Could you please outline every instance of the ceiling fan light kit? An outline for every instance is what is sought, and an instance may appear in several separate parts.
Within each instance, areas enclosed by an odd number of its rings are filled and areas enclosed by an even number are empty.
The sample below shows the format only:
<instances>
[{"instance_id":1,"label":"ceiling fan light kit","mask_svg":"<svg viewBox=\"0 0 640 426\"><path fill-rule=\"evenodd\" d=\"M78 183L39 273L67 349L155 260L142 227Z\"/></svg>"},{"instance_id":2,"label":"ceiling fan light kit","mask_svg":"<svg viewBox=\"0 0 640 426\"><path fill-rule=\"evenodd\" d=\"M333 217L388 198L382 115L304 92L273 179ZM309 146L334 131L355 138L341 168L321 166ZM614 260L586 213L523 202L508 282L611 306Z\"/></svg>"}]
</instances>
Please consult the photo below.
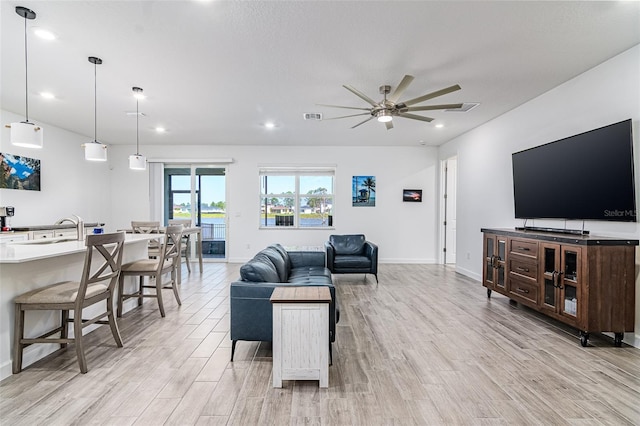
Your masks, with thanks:
<instances>
[{"instance_id":1,"label":"ceiling fan light kit","mask_svg":"<svg viewBox=\"0 0 640 426\"><path fill-rule=\"evenodd\" d=\"M349 109L365 111L361 113L329 118L324 120L340 119L344 118L369 115L370 117L359 123L351 127L352 129L361 125L375 118L380 122L384 123L388 131L392 129L393 125L392 121L394 117L399 117L428 122L434 121L433 118L423 116L411 113L418 111L440 110L455 109L462 108L463 103L420 106L411 106L462 89L458 84L405 101L399 102L400 98L409 85L413 81L414 77L410 75L405 75L392 94L390 85L381 85L379 91L383 96L383 100L378 103L350 85L343 85L343 87L362 99L371 106L366 108L336 105L318 104L318 105L327 107Z\"/></svg>"},{"instance_id":2,"label":"ceiling fan light kit","mask_svg":"<svg viewBox=\"0 0 640 426\"><path fill-rule=\"evenodd\" d=\"M36 17L36 13L29 9L18 5L15 9L16 13L24 19L24 41L25 63L25 121L12 123L5 126L11 129L10 138L12 145L30 148L43 148L43 127L37 126L33 123L29 122L28 109L28 66L27 33L27 20L34 20Z\"/></svg>"}]
</instances>

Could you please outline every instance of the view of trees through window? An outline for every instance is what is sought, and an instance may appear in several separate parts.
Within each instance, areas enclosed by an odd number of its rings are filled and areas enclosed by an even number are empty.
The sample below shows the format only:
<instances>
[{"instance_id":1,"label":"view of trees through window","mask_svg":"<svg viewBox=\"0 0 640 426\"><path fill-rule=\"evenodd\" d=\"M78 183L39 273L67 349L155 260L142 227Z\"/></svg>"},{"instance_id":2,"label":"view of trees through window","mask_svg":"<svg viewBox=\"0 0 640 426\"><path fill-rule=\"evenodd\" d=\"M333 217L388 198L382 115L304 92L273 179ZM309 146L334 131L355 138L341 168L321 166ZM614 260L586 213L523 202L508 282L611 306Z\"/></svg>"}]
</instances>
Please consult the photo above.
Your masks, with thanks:
<instances>
[{"instance_id":1,"label":"view of trees through window","mask_svg":"<svg viewBox=\"0 0 640 426\"><path fill-rule=\"evenodd\" d=\"M260 177L261 181L260 212L260 227L286 226L291 227L324 227L333 226L333 173L324 175L320 174L305 175L303 171L298 174L286 175L262 173Z\"/></svg>"}]
</instances>

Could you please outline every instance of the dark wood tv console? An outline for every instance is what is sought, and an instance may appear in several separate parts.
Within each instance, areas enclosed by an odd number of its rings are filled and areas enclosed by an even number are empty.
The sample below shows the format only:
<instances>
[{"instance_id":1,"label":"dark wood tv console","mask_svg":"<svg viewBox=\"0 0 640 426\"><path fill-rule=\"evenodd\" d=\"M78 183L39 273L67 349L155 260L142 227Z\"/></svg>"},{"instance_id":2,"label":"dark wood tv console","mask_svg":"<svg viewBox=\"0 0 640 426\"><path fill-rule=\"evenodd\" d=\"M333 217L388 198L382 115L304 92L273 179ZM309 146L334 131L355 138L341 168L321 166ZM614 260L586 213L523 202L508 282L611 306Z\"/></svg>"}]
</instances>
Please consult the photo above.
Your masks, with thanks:
<instances>
[{"instance_id":1,"label":"dark wood tv console","mask_svg":"<svg viewBox=\"0 0 640 426\"><path fill-rule=\"evenodd\" d=\"M625 332L634 332L635 304L635 248L640 241L583 235L565 235L553 233L504 229L483 229L483 284L487 289L488 298L495 291L511 299L580 330L581 344L587 346L590 332L614 332L614 346L621 346Z\"/></svg>"}]
</instances>

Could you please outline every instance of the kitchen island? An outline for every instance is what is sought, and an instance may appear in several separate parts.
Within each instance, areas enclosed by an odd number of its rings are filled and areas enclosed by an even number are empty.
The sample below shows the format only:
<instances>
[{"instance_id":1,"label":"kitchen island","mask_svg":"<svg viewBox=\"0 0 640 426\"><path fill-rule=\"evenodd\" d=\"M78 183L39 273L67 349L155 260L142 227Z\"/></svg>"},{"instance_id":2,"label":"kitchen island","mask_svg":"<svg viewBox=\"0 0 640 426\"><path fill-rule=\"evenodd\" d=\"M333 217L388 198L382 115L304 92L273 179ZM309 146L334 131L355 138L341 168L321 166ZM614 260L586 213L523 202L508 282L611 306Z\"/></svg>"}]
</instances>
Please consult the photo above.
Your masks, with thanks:
<instances>
[{"instance_id":1,"label":"kitchen island","mask_svg":"<svg viewBox=\"0 0 640 426\"><path fill-rule=\"evenodd\" d=\"M30 240L14 242L0 245L0 380L11 375L11 361L14 320L14 308L13 299L18 295L57 282L68 280L78 281L81 277L86 249L85 242L60 238L54 238L47 240ZM59 311L28 312L25 321L25 334L31 336L39 334L55 327L60 321ZM126 235L122 263L147 257L148 240L158 239L159 235L137 234ZM59 349L59 344L40 344L30 346L24 350L23 366L26 366ZM90 327L85 330L90 332L94 328ZM137 305L132 302L129 308Z\"/></svg>"}]
</instances>

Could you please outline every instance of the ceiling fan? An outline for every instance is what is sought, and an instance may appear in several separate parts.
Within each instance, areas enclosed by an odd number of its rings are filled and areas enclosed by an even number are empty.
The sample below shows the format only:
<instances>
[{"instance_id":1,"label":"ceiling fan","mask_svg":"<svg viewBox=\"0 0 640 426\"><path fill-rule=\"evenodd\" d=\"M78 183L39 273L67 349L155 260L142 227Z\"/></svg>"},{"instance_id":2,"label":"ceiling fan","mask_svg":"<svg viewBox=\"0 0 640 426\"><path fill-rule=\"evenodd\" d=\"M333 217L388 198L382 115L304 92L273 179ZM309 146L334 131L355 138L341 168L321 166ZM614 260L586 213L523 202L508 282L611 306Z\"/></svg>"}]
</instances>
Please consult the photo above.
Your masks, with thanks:
<instances>
[{"instance_id":1,"label":"ceiling fan","mask_svg":"<svg viewBox=\"0 0 640 426\"><path fill-rule=\"evenodd\" d=\"M412 81L414 77L410 75L405 75L393 93L387 97L391 91L391 86L387 85L380 86L379 91L384 97L382 101L376 102L364 94L353 87L348 85L342 86L371 105L371 107L367 108L321 104L316 104L322 106L367 111L362 113L323 119L329 120L368 115L371 115L367 119L351 127L352 129L361 125L375 118L384 123L388 131L393 128L393 117L399 117L429 122L435 119L415 114L411 112L421 111L451 109L462 108L463 103L420 106L411 106L461 89L458 84L408 100L399 103L399 99Z\"/></svg>"}]
</instances>

